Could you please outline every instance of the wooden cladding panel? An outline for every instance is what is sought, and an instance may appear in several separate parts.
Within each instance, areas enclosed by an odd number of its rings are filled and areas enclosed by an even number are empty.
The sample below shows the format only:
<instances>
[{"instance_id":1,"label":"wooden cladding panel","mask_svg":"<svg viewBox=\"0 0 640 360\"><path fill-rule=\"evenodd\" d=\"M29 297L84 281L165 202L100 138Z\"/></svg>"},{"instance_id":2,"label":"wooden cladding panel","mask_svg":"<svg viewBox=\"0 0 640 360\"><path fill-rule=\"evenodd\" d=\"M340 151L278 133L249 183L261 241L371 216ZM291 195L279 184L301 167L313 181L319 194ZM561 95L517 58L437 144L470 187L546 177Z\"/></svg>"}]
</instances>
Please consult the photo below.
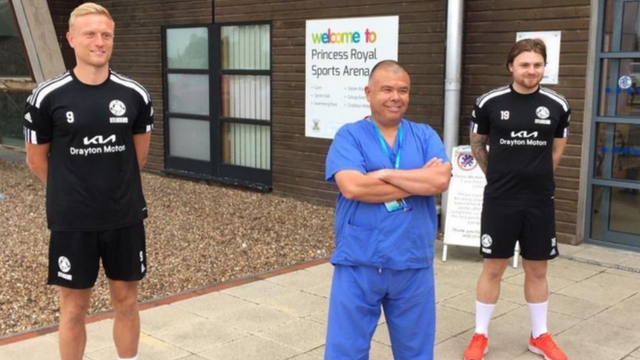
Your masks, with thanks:
<instances>
[{"instance_id":1,"label":"wooden cladding panel","mask_svg":"<svg viewBox=\"0 0 640 360\"><path fill-rule=\"evenodd\" d=\"M335 186L327 186L324 181L324 163L330 140L305 137L305 20L352 17L385 16L400 15L399 60L407 69L412 78L412 97L407 117L416 121L428 123L440 130L442 124L444 71L446 0L413 0L391 3L384 0L328 0L321 3L309 0L299 1L217 0L215 4L215 22L221 24L235 22L272 20L273 140L273 187L275 192L326 204L333 204L335 200Z\"/></svg>"},{"instance_id":2,"label":"wooden cladding panel","mask_svg":"<svg viewBox=\"0 0 640 360\"><path fill-rule=\"evenodd\" d=\"M562 31L559 84L548 87L563 94L572 106L572 122L570 129L569 145L556 173L557 220L560 224L557 229L560 242L576 242L576 224L580 159L582 143L589 140L582 138L584 95L587 72L586 68L589 32L590 0L559 0L551 2L540 0L470 0L465 3L466 11L463 76L461 118L461 143L468 143L468 125L472 108L476 98L487 91L510 82L511 78L505 67L506 54L514 42L518 31Z\"/></svg>"}]
</instances>

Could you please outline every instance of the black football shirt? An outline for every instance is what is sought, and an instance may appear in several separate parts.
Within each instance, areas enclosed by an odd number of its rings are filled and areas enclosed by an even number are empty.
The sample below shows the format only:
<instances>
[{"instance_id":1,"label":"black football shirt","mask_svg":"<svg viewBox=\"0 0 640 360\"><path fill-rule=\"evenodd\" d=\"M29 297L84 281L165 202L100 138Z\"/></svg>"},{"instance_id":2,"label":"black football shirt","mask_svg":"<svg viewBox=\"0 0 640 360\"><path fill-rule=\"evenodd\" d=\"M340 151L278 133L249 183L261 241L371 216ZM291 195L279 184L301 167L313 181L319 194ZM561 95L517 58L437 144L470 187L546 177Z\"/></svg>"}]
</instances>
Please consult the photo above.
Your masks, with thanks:
<instances>
[{"instance_id":1,"label":"black football shirt","mask_svg":"<svg viewBox=\"0 0 640 360\"><path fill-rule=\"evenodd\" d=\"M484 196L485 202L489 203L519 205L544 205L553 203L555 189L552 150L554 138L567 138L571 111L568 103L562 95L543 87L530 94L520 94L510 85L496 89L481 96L477 100L472 114L471 129L474 133L489 136L489 147L487 179Z\"/></svg>"},{"instance_id":2,"label":"black football shirt","mask_svg":"<svg viewBox=\"0 0 640 360\"><path fill-rule=\"evenodd\" d=\"M111 70L108 79L100 85L88 85L80 82L71 70L38 86L27 100L24 118L24 129L25 141L32 144L50 144L46 202L48 226L53 231L98 231L125 227L141 221L148 216L133 139L133 135L149 132L153 129L153 109L149 92L136 82Z\"/></svg>"}]
</instances>

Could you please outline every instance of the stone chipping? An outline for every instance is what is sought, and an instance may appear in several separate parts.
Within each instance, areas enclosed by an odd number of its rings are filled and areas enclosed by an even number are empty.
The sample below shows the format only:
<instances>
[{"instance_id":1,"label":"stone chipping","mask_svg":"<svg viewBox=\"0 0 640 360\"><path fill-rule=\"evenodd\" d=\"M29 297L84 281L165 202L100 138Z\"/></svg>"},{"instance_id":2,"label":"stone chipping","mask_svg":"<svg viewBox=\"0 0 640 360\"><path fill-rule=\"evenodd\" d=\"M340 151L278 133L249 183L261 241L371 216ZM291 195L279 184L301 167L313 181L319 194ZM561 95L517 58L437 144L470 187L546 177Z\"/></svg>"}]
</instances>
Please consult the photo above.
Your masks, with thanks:
<instances>
[{"instance_id":1,"label":"stone chipping","mask_svg":"<svg viewBox=\"0 0 640 360\"><path fill-rule=\"evenodd\" d=\"M333 209L271 194L147 173L142 173L143 185L150 216L146 221L147 241L148 273L140 285L140 301L147 301L252 275L314 259L329 257L333 249ZM1 337L55 324L60 316L56 288L46 285L49 233L46 227L45 210L45 188L29 171L25 165L0 160L0 192L5 197L0 203L0 332ZM92 298L90 314L110 310L107 280L101 270Z\"/></svg>"}]
</instances>

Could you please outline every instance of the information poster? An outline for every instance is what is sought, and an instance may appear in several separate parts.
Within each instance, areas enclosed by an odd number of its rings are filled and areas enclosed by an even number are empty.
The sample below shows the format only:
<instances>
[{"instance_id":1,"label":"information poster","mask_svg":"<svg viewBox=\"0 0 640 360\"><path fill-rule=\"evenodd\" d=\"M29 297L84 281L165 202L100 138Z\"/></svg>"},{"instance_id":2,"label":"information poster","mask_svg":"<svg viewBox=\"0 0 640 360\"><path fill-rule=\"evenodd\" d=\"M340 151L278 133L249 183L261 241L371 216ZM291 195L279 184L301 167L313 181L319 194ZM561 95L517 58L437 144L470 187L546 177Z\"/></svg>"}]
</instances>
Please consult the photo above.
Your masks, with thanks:
<instances>
[{"instance_id":1,"label":"information poster","mask_svg":"<svg viewBox=\"0 0 640 360\"><path fill-rule=\"evenodd\" d=\"M480 224L484 190L486 183L486 177L471 152L470 146L461 146L453 148L452 165L452 177L448 191L446 219L444 238L444 243L448 245L455 245L480 247Z\"/></svg>"},{"instance_id":2,"label":"information poster","mask_svg":"<svg viewBox=\"0 0 640 360\"><path fill-rule=\"evenodd\" d=\"M397 60L398 50L399 16L384 17L353 18L337 19L312 20L306 21L306 47L305 136L310 137L332 139L339 128L346 123L357 121L370 113L364 90L371 70L376 63L383 60Z\"/></svg>"},{"instance_id":3,"label":"information poster","mask_svg":"<svg viewBox=\"0 0 640 360\"><path fill-rule=\"evenodd\" d=\"M547 53L547 63L543 79L540 84L558 84L561 37L561 31L544 31L540 32L517 32L516 41L518 41L529 38L539 38L545 42Z\"/></svg>"}]
</instances>

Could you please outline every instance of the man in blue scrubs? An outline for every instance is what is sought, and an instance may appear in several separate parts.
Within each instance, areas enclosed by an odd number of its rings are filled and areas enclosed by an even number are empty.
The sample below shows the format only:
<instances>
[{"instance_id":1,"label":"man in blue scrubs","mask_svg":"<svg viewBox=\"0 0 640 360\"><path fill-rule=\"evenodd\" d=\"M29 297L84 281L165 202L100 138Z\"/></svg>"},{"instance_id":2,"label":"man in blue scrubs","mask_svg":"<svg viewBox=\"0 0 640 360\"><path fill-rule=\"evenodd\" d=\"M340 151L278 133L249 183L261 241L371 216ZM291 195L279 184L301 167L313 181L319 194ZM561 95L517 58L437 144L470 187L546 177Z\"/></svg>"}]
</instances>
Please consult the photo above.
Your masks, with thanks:
<instances>
[{"instance_id":1,"label":"man in blue scrubs","mask_svg":"<svg viewBox=\"0 0 640 360\"><path fill-rule=\"evenodd\" d=\"M369 358L370 343L383 307L389 331L394 358L398 360L433 360L435 329L435 305L433 259L437 226L435 196L448 188L451 169L444 147L437 133L427 125L414 123L403 118L409 104L410 80L408 73L395 61L387 60L379 63L373 68L365 92L370 105L371 115L359 121L345 125L337 133L328 153L326 163L326 180L339 186L335 218L336 248L330 262L335 265L331 294L325 356L325 360L365 360Z\"/></svg>"}]
</instances>

